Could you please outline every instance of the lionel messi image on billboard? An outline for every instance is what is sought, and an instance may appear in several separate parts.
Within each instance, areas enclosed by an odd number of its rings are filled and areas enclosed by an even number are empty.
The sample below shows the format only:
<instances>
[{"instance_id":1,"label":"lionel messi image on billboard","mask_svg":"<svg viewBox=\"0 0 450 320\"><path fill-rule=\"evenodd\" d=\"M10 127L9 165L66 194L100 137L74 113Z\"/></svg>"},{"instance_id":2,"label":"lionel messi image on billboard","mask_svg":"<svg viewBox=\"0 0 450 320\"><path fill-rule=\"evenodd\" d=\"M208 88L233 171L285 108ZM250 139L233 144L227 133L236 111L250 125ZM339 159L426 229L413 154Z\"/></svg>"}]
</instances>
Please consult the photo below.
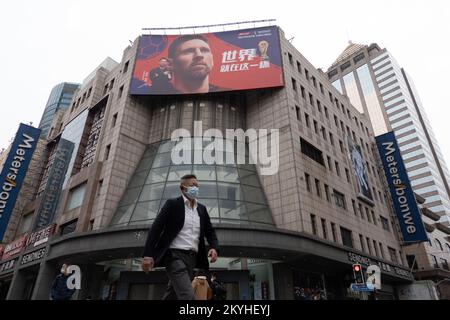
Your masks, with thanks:
<instances>
[{"instance_id":1,"label":"lionel messi image on billboard","mask_svg":"<svg viewBox=\"0 0 450 320\"><path fill-rule=\"evenodd\" d=\"M212 33L180 35L141 35L131 85L130 94L141 95L189 94L254 89L284 86L278 26L258 28Z\"/></svg>"}]
</instances>

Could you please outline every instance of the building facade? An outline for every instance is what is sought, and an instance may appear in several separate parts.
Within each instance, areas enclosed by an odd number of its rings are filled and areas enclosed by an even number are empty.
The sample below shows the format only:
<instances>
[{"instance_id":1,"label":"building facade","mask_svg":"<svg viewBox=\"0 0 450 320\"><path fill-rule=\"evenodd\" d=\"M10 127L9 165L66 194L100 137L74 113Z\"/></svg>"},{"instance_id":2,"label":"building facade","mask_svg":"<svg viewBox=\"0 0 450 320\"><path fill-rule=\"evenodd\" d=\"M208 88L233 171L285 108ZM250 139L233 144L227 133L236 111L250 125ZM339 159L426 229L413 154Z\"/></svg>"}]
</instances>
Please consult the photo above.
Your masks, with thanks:
<instances>
[{"instance_id":1,"label":"building facade","mask_svg":"<svg viewBox=\"0 0 450 320\"><path fill-rule=\"evenodd\" d=\"M401 155L413 189L417 196L423 215L423 219L430 239L429 243L405 247L410 265L416 272L416 276L420 279L432 279L438 282L449 277L450 241L449 235L450 191L449 187L450 175L427 117L423 106L411 78L399 64L388 50L382 49L375 43L368 46L351 43L327 71L328 76L334 87L343 94L347 95L354 106L369 117L376 136L393 131L399 144Z\"/></svg>"},{"instance_id":2,"label":"building facade","mask_svg":"<svg viewBox=\"0 0 450 320\"><path fill-rule=\"evenodd\" d=\"M42 217L42 207L52 216L54 202L49 195L50 185L61 185L62 190L52 224L55 233L50 238L35 234L40 230L30 228L31 238L19 253L1 261L0 278L9 282L6 297L10 299L47 299L50 285L63 261L81 266L82 284L76 299L161 299L167 280L163 270L157 269L146 275L140 269L140 260L148 229L165 200L179 195L179 178L187 173L196 173L200 183L200 202L206 205L220 242L220 258L211 268L227 284L227 299L293 299L318 294L327 299L368 298L351 292L352 264L378 265L382 273L382 289L377 294L379 299L397 298L397 286L411 284L412 277L400 242L383 175L379 170L379 158L370 121L333 87L323 72L319 71L286 40L281 29L274 28L279 35L284 87L191 95L132 95L129 90L141 38L124 50L121 62L98 67L72 98L72 106L61 118L61 129L49 136L47 160L34 201L27 208L34 211L33 227ZM273 175L262 175L262 163L250 163L247 151L245 164L215 163L175 164L170 155L176 143L170 139L173 131L182 128L192 133L201 120L201 130L216 129L223 132L227 129L276 129L279 133L279 170ZM353 161L357 156L363 175L357 175ZM61 170L58 175L54 175L55 162ZM245 143L248 150L251 139ZM71 147L63 150L63 144Z\"/></svg>"},{"instance_id":3,"label":"building facade","mask_svg":"<svg viewBox=\"0 0 450 320\"><path fill-rule=\"evenodd\" d=\"M57 85L52 89L39 124L39 129L41 129L43 138L47 138L50 131L53 120L58 111L67 109L70 105L75 91L79 88L80 84L70 83L65 82Z\"/></svg>"}]
</instances>

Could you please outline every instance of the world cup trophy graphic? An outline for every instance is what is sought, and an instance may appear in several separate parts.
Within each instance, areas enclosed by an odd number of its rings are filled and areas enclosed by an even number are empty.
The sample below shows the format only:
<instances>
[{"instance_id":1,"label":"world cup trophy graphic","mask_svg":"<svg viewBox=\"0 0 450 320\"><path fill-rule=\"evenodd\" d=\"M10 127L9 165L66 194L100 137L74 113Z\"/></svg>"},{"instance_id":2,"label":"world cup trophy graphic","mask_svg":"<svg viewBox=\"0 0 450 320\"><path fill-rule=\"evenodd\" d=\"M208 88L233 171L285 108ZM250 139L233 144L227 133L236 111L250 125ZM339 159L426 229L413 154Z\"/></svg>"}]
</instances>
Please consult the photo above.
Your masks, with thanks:
<instances>
[{"instance_id":1,"label":"world cup trophy graphic","mask_svg":"<svg viewBox=\"0 0 450 320\"><path fill-rule=\"evenodd\" d=\"M269 42L265 40L263 40L258 43L258 47L260 54L260 68L269 68L270 66L269 56L267 55L269 44Z\"/></svg>"}]
</instances>

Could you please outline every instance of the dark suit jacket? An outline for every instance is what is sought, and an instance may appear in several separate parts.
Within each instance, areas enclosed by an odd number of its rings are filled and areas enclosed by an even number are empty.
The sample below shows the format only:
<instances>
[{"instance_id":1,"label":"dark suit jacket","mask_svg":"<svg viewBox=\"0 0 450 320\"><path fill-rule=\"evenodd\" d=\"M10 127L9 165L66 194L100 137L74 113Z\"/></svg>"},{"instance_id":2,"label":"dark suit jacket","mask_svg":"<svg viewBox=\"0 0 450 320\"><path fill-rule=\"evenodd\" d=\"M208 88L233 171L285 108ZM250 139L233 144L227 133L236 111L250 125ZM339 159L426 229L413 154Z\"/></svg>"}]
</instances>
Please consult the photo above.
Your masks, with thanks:
<instances>
[{"instance_id":1,"label":"dark suit jacket","mask_svg":"<svg viewBox=\"0 0 450 320\"><path fill-rule=\"evenodd\" d=\"M144 249L143 256L152 257L155 261L155 267L164 266L164 259L172 242L184 226L185 214L185 206L183 196L176 198L167 200L157 216L150 229ZM218 250L218 242L215 231L212 226L209 215L205 206L197 202L197 209L200 220L200 235L196 265L197 268L208 270L209 265L204 238L206 237L211 248Z\"/></svg>"}]
</instances>

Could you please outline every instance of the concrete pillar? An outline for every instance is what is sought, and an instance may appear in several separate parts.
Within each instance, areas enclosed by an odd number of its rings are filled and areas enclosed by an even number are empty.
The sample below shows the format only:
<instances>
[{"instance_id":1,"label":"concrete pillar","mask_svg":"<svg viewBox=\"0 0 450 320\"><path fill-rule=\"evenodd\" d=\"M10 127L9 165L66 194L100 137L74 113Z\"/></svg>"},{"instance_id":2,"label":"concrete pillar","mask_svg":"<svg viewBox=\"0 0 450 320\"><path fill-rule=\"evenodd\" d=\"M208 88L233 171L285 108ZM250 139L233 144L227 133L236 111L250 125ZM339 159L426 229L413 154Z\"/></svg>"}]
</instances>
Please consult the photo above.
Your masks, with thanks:
<instances>
[{"instance_id":1,"label":"concrete pillar","mask_svg":"<svg viewBox=\"0 0 450 320\"><path fill-rule=\"evenodd\" d=\"M51 284L52 286L53 281L58 273L60 265L58 267L55 263L43 261L40 266L39 272L36 281L34 289L32 296L32 300L49 300L50 298Z\"/></svg>"},{"instance_id":2,"label":"concrete pillar","mask_svg":"<svg viewBox=\"0 0 450 320\"><path fill-rule=\"evenodd\" d=\"M293 278L292 271L287 264L282 263L273 264L273 275L275 294L275 299L280 300L294 300L293 282Z\"/></svg>"},{"instance_id":3,"label":"concrete pillar","mask_svg":"<svg viewBox=\"0 0 450 320\"><path fill-rule=\"evenodd\" d=\"M22 300L23 298L25 288L27 279L24 271L20 271L16 269L9 289L8 294L6 299L9 300Z\"/></svg>"}]
</instances>

